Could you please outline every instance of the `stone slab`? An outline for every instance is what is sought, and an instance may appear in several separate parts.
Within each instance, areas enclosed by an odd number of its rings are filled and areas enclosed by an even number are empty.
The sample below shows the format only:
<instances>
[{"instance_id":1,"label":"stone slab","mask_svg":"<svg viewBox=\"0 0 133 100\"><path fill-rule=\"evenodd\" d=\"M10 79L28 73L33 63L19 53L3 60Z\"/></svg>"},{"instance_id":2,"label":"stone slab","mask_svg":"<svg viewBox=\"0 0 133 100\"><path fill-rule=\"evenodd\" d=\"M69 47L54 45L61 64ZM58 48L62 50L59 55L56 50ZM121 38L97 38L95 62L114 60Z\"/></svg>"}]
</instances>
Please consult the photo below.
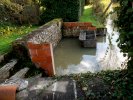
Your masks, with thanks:
<instances>
[{"instance_id":1,"label":"stone slab","mask_svg":"<svg viewBox=\"0 0 133 100\"><path fill-rule=\"evenodd\" d=\"M43 92L38 96L42 99L40 100L75 100L77 98L77 94L76 85L74 81L69 79L65 79L63 80L64 79L60 80L54 83L50 86L48 88L47 87L45 91L41 91Z\"/></svg>"},{"instance_id":2,"label":"stone slab","mask_svg":"<svg viewBox=\"0 0 133 100\"><path fill-rule=\"evenodd\" d=\"M28 72L29 68L24 68L19 71L14 75L10 77L10 79L23 78L24 78L25 74Z\"/></svg>"},{"instance_id":3,"label":"stone slab","mask_svg":"<svg viewBox=\"0 0 133 100\"><path fill-rule=\"evenodd\" d=\"M14 59L12 60L1 68L0 71L0 80L4 80L8 78L10 73L9 72L14 66L17 62L18 61Z\"/></svg>"}]
</instances>

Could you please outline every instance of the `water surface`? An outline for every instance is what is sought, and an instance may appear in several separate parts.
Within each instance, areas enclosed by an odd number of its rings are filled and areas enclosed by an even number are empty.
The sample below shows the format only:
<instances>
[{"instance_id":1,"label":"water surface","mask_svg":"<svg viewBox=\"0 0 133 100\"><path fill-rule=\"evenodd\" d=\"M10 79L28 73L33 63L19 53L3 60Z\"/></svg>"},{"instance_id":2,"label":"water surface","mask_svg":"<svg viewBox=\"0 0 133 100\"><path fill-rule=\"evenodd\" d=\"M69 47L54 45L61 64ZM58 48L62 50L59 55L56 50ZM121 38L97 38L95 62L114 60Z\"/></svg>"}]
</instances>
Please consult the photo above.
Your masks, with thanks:
<instances>
[{"instance_id":1,"label":"water surface","mask_svg":"<svg viewBox=\"0 0 133 100\"><path fill-rule=\"evenodd\" d=\"M56 73L59 75L65 74L78 73L90 71L92 72L96 72L100 70L100 68L96 59L97 51L100 52L100 48L103 51L107 50L103 48L102 49L103 45L100 44L104 44L106 41L106 37L98 37L97 40L97 47L95 48L85 48L81 47L80 40L79 42L78 38L66 38L62 39L62 40L57 47L54 52L54 56L55 64ZM106 46L103 47L107 48L106 47Z\"/></svg>"},{"instance_id":2,"label":"water surface","mask_svg":"<svg viewBox=\"0 0 133 100\"><path fill-rule=\"evenodd\" d=\"M113 24L113 20L111 20L110 15L107 19L106 27L107 29L106 36L101 37L97 37L97 44L96 48L85 48L81 47L80 43L78 39L79 38L68 38L62 39L62 40L57 47L54 52L54 56L56 73L58 75L72 74L79 73L84 73L89 71L93 73L96 72L98 72L102 70L113 70L124 69L126 66L125 62L127 58L125 57L123 57L123 53L120 52L120 50L117 45L119 43L115 41L118 39L119 35L119 34L115 28L114 30ZM125 64L125 66L122 65Z\"/></svg>"}]
</instances>

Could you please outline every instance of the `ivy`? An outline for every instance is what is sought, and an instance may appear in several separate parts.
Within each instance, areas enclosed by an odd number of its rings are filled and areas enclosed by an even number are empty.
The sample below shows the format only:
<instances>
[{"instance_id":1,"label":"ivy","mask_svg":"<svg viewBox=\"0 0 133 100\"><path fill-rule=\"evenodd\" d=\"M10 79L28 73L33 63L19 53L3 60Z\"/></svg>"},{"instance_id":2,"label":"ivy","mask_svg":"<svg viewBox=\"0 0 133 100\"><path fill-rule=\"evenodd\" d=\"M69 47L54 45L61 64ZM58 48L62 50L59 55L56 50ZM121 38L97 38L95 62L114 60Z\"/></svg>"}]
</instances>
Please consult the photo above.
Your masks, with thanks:
<instances>
[{"instance_id":1,"label":"ivy","mask_svg":"<svg viewBox=\"0 0 133 100\"><path fill-rule=\"evenodd\" d=\"M131 74L133 71L133 9L132 4L133 0L117 0L117 1L120 5L120 6L115 8L115 10L117 13L118 18L115 20L115 24L118 28L120 33L119 40L118 38L119 43L118 45L123 53L126 54L127 54L128 58L128 70Z\"/></svg>"}]
</instances>

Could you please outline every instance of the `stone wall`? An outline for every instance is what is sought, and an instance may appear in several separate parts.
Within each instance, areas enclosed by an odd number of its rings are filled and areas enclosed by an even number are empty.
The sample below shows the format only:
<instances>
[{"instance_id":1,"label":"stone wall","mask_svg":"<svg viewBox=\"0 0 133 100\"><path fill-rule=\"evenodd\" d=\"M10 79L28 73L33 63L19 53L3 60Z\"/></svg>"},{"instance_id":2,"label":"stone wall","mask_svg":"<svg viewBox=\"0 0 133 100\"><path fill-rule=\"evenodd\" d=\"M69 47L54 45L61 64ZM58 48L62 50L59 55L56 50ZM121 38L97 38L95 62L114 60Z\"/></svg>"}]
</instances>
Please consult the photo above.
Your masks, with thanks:
<instances>
[{"instance_id":1,"label":"stone wall","mask_svg":"<svg viewBox=\"0 0 133 100\"><path fill-rule=\"evenodd\" d=\"M19 57L18 59L28 59L27 56L27 55L28 52L28 57L29 57L34 64L38 67L45 70L43 71L45 72L50 76L54 75L55 74L54 67L53 53L53 49L57 46L58 42L61 40L62 36L62 30L61 32L62 24L62 20L60 19L55 19L51 21L42 26L36 30L23 37L22 38L15 41L12 45L13 49L13 53ZM24 48L28 49L27 50L27 51L24 51Z\"/></svg>"},{"instance_id":2,"label":"stone wall","mask_svg":"<svg viewBox=\"0 0 133 100\"><path fill-rule=\"evenodd\" d=\"M53 46L55 48L60 40L61 40L62 36L61 29L62 25L62 21L58 19L56 19L42 26L38 29L32 32L31 34L35 34L29 38L28 41L29 42L31 42L35 44L47 43L51 43Z\"/></svg>"},{"instance_id":3,"label":"stone wall","mask_svg":"<svg viewBox=\"0 0 133 100\"><path fill-rule=\"evenodd\" d=\"M91 31L96 30L96 27L91 25L93 24L89 22L63 22L62 33L63 31L63 36L66 37L78 37L80 33L80 31L85 30L90 30Z\"/></svg>"},{"instance_id":4,"label":"stone wall","mask_svg":"<svg viewBox=\"0 0 133 100\"><path fill-rule=\"evenodd\" d=\"M51 21L38 28L38 29L33 31L30 33L26 35L21 38L18 39L12 43L12 46L15 47L18 45L21 45L26 47L27 49L27 42L31 42L35 44L46 43L50 43L54 46L52 47L55 48L60 40L61 40L62 36L62 30L61 32L62 24L62 20L60 19L55 19Z\"/></svg>"},{"instance_id":5,"label":"stone wall","mask_svg":"<svg viewBox=\"0 0 133 100\"><path fill-rule=\"evenodd\" d=\"M31 42L28 42L28 46L30 54L30 56L32 61L37 67L41 67L42 70L43 68L46 74L47 72L47 75L51 76L55 75L54 60L53 55L53 51L52 44L48 43L35 44Z\"/></svg>"}]
</instances>

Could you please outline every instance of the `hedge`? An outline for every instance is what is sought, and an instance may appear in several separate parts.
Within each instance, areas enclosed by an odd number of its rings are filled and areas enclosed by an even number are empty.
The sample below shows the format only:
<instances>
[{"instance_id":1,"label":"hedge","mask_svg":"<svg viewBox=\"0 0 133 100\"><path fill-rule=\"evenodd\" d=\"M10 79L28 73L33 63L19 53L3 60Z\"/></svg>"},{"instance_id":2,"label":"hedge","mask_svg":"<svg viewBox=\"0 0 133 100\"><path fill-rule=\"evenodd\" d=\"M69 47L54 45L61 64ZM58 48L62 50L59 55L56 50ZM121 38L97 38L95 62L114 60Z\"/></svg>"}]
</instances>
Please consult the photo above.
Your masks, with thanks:
<instances>
[{"instance_id":1,"label":"hedge","mask_svg":"<svg viewBox=\"0 0 133 100\"><path fill-rule=\"evenodd\" d=\"M80 4L82 0L41 0L41 6L45 7L47 9L45 10L44 10L40 17L41 19L41 23L43 23L43 24L55 18L61 18L64 20L62 21L69 22L73 22L78 21L81 14L79 13L82 12L80 6L82 4ZM83 3L82 6L84 6Z\"/></svg>"}]
</instances>

